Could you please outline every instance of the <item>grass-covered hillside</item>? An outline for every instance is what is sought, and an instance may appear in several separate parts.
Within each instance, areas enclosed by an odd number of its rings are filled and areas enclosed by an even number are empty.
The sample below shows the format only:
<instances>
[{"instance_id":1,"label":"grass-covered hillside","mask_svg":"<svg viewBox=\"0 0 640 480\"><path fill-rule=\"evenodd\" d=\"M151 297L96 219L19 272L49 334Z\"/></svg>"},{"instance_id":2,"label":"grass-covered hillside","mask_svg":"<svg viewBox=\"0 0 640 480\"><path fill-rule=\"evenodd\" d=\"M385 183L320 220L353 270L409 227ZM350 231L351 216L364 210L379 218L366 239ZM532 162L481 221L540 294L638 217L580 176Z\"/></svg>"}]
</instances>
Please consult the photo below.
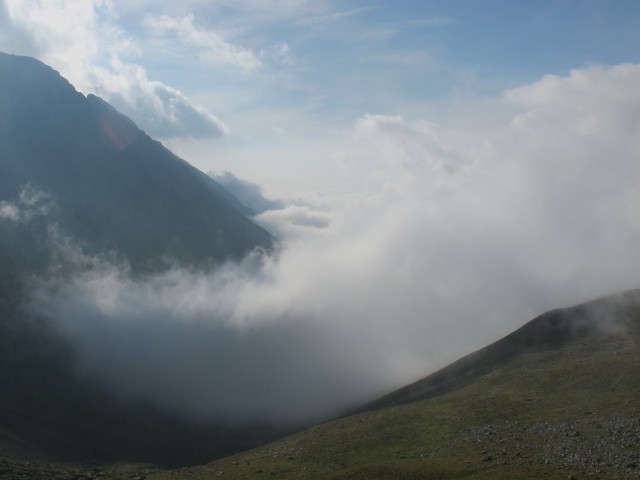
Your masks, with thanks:
<instances>
[{"instance_id":1,"label":"grass-covered hillside","mask_svg":"<svg viewBox=\"0 0 640 480\"><path fill-rule=\"evenodd\" d=\"M31 468L31 478L37 478L36 467L42 469L42 479L56 471L62 479L82 474L106 478L189 479L302 479L306 478L329 479L509 479L554 478L627 479L640 478L640 292L636 291L615 298L616 302L596 303L594 308L570 310L588 318L593 329L577 329L574 338L559 342L541 341L485 371L476 369L467 376L472 379L455 383L448 391L423 399L376 410L368 410L318 426L256 449L202 466L172 471L142 466L101 467L96 469L65 466L27 465L14 460L12 466L5 462L4 472ZM4 469L0 459L0 476Z\"/></svg>"}]
</instances>

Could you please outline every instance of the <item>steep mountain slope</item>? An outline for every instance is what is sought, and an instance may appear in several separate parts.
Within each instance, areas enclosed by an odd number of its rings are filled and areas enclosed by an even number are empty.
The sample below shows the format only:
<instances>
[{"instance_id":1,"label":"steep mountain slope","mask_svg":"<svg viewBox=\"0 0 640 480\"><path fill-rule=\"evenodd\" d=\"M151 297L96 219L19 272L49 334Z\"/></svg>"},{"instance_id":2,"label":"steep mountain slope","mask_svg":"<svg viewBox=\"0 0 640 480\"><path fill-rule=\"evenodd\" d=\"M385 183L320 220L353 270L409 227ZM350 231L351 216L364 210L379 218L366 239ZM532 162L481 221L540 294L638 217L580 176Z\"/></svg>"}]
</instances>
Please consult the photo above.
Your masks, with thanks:
<instances>
[{"instance_id":1,"label":"steep mountain slope","mask_svg":"<svg viewBox=\"0 0 640 480\"><path fill-rule=\"evenodd\" d=\"M134 275L153 273L175 265L203 269L230 259L237 259L256 247L270 247L273 237L246 217L247 209L213 179L178 158L99 98L80 94L54 70L34 59L0 53L0 386L0 445L30 456L68 460L122 459L151 461L169 464L192 463L252 446L273 437L270 429L254 425L241 431L219 426L200 427L144 404L126 404L113 399L98 385L75 378L73 352L46 321L25 311L23 305L32 279L70 273L78 261L107 256L129 266Z\"/></svg>"},{"instance_id":2,"label":"steep mountain slope","mask_svg":"<svg viewBox=\"0 0 640 480\"><path fill-rule=\"evenodd\" d=\"M256 246L270 245L270 234L245 217L246 209L214 180L177 157L137 128L135 124L97 97L81 95L54 70L32 58L0 54L0 202L18 202L27 203L37 195L47 195L51 203L49 223L55 222L64 234L71 236L91 253L112 250L123 256L136 268L144 270L158 268L171 261L193 265L239 257Z\"/></svg>"}]
</instances>

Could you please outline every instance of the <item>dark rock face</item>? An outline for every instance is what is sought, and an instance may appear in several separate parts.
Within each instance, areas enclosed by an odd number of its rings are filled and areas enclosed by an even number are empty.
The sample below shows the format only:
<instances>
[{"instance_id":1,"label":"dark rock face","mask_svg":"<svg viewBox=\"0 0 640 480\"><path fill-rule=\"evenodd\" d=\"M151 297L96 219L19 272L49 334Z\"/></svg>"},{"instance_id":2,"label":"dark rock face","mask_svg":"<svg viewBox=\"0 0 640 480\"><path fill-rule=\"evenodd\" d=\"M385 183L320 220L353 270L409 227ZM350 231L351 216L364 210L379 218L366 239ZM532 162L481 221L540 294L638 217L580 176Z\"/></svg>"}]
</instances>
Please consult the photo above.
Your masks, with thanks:
<instances>
[{"instance_id":1,"label":"dark rock face","mask_svg":"<svg viewBox=\"0 0 640 480\"><path fill-rule=\"evenodd\" d=\"M81 95L54 70L31 58L0 54L0 200L14 201L27 185L50 196L56 207L54 221L68 234L80 241L90 253L112 250L125 257L135 269L155 270L168 261L194 266L238 258L257 246L269 246L271 236L247 218L239 202L214 180L174 155L158 142L151 139L130 120L97 97Z\"/></svg>"}]
</instances>

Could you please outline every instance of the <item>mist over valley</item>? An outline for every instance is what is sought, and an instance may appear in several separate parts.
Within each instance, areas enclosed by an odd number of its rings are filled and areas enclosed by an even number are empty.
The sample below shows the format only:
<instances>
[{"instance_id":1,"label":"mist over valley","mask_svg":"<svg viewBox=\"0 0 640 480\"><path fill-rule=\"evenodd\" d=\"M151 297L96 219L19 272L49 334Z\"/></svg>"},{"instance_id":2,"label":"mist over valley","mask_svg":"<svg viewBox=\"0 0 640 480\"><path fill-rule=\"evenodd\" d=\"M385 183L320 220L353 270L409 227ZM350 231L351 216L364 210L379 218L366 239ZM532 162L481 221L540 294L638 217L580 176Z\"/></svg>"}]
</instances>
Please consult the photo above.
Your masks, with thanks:
<instances>
[{"instance_id":1,"label":"mist over valley","mask_svg":"<svg viewBox=\"0 0 640 480\"><path fill-rule=\"evenodd\" d=\"M623 352L633 365L640 276L640 118L640 64L627 61L580 63L562 73L531 75L508 82L492 93L428 103L397 102L397 111L385 104L400 90L413 91L411 82L387 77L368 109L358 103L372 85L335 108L319 107L321 96L310 81L294 121L264 101L259 112L238 100L220 72L220 104L228 108L228 123L200 104L216 93L202 90L191 98L151 77L167 67L133 63L134 41L115 26L115 5L70 6L79 17L77 35L112 41L108 66L98 66L91 41L64 57L68 47L38 14L52 7L33 1L33 21L14 1L0 0L0 51L0 90L0 380L0 459L27 458L67 462L148 462L165 468L200 464L265 444L290 433L348 415L430 405L451 394L467 408L466 390L493 395L484 382L495 373L515 399L525 387L508 374L531 360L532 369L554 367L540 352L567 352L568 362L584 363L595 372L598 393L610 350ZM305 71L285 42L255 51L203 30L200 17L159 15L152 9L144 19L146 49L168 31L177 38L175 50L165 50L161 61L177 62L180 41L197 50L201 63L240 69L238 89L255 76L265 79L281 68L280 89ZM252 14L295 30L319 31L331 24L382 14L383 7L358 7L331 18L300 1L305 23L297 23L256 6ZM454 20L435 16L410 28L454 28ZM327 124L315 131L306 122L323 112ZM589 343L602 361L583 360ZM621 406L635 392L633 382L620 395ZM397 65L427 60L411 55ZM376 41L391 33L377 30ZM239 173L228 167L234 157Z\"/></svg>"}]
</instances>

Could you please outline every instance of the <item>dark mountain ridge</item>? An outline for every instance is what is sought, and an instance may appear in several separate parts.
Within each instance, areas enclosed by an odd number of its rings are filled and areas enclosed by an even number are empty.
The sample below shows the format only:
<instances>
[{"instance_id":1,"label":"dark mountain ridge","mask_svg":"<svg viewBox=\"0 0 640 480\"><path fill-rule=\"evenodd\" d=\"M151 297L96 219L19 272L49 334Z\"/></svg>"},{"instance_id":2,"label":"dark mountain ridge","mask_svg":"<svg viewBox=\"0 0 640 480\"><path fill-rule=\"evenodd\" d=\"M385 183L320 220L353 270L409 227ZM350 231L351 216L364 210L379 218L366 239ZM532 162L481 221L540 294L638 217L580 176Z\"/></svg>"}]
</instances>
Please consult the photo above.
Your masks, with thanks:
<instances>
[{"instance_id":1,"label":"dark mountain ridge","mask_svg":"<svg viewBox=\"0 0 640 480\"><path fill-rule=\"evenodd\" d=\"M123 256L137 270L152 270L165 267L170 263L200 267L229 259L237 259L257 246L269 246L272 240L269 234L246 217L248 210L218 183L173 154L138 128L132 121L95 96L78 93L67 81L51 68L32 58L0 54L0 201L15 201L26 187L50 196L56 208L51 214L63 232L71 237L90 253L112 251Z\"/></svg>"},{"instance_id":2,"label":"dark mountain ridge","mask_svg":"<svg viewBox=\"0 0 640 480\"><path fill-rule=\"evenodd\" d=\"M198 462L255 445L273 437L275 431L268 425L250 425L235 429L224 425L198 425L142 402L118 402L96 382L78 379L74 373L74 352L47 320L35 316L24 308L32 279L63 278L89 258L112 259L135 275L153 274L175 266L204 270L228 260L237 260L255 248L269 248L273 241L271 235L248 218L249 210L213 179L182 160L140 130L134 122L94 95L84 96L53 69L32 58L0 53L0 386L0 452L10 443L14 449L42 458L80 461L134 460L176 465Z\"/></svg>"}]
</instances>

